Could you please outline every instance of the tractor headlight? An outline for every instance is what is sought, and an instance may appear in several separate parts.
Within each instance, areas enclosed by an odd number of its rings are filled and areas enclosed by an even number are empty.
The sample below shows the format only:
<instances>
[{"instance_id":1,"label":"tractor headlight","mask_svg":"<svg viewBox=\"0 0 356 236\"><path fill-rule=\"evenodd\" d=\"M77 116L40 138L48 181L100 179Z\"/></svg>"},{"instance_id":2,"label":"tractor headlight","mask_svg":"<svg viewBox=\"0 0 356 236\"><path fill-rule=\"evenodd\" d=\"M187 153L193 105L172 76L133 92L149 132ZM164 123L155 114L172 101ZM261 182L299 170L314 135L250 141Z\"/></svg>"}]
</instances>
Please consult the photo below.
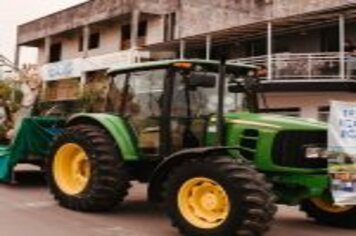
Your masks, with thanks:
<instances>
[{"instance_id":1,"label":"tractor headlight","mask_svg":"<svg viewBox=\"0 0 356 236\"><path fill-rule=\"evenodd\" d=\"M309 146L305 147L305 157L308 159L325 158L326 158L328 157L328 153L326 148L324 147Z\"/></svg>"}]
</instances>

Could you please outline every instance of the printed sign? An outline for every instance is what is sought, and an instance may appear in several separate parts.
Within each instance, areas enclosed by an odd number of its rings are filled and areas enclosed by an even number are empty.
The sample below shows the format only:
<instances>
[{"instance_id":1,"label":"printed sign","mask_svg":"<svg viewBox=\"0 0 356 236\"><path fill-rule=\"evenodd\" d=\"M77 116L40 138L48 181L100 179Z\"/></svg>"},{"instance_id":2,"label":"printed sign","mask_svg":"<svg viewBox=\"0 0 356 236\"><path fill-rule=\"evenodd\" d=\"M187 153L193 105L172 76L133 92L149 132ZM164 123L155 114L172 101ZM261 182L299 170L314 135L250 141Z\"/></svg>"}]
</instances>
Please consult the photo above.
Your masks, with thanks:
<instances>
[{"instance_id":1,"label":"printed sign","mask_svg":"<svg viewBox=\"0 0 356 236\"><path fill-rule=\"evenodd\" d=\"M91 71L101 70L105 70L111 67L116 66L131 64L139 59L146 59L150 57L149 52L143 51L137 51L128 50L103 55L88 57L90 58L77 58L69 60L64 60L59 62L46 64L41 68L42 76L45 81L51 81L64 79L75 78L81 77L84 73Z\"/></svg>"},{"instance_id":2,"label":"printed sign","mask_svg":"<svg viewBox=\"0 0 356 236\"><path fill-rule=\"evenodd\" d=\"M41 70L41 74L42 78L46 81L50 81L64 79L72 78L81 77L82 70L80 69L83 67L83 63L82 59L75 59L71 60L63 61L60 62L47 64L42 67Z\"/></svg>"},{"instance_id":3,"label":"printed sign","mask_svg":"<svg viewBox=\"0 0 356 236\"><path fill-rule=\"evenodd\" d=\"M331 103L331 107L328 131L328 150L330 154L328 164L329 162L329 172L332 179L332 192L336 205L356 205L356 103L352 103L333 101Z\"/></svg>"}]
</instances>

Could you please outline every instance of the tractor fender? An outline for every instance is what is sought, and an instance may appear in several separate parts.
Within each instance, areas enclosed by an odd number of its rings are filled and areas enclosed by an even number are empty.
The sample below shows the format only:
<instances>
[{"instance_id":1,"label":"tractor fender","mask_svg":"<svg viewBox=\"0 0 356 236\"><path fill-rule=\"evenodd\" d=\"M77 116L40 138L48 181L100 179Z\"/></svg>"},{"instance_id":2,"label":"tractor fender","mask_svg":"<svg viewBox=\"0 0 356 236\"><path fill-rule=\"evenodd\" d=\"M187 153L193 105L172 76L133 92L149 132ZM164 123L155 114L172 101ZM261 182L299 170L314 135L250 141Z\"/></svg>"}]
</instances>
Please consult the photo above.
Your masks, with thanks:
<instances>
[{"instance_id":1,"label":"tractor fender","mask_svg":"<svg viewBox=\"0 0 356 236\"><path fill-rule=\"evenodd\" d=\"M89 113L82 113L71 116L67 121L66 124L67 127L81 124L94 125L98 126L102 128L108 132L117 144L122 155L123 160L128 161L135 161L139 159L139 156L137 150L135 137L129 127L126 121L121 117L109 114L105 114L99 113L101 114Z\"/></svg>"},{"instance_id":2,"label":"tractor fender","mask_svg":"<svg viewBox=\"0 0 356 236\"><path fill-rule=\"evenodd\" d=\"M154 203L159 203L163 201L163 197L162 195L163 189L163 185L166 179L171 171L174 167L179 165L185 161L190 159L201 158L205 157L208 155L214 156L223 155L232 155L227 151L232 150L239 150L239 147L204 147L200 148L192 148L185 150L180 151L175 153L168 157L162 162L157 166L153 173L149 182L148 193L148 200ZM240 155L238 158L243 159Z\"/></svg>"}]
</instances>

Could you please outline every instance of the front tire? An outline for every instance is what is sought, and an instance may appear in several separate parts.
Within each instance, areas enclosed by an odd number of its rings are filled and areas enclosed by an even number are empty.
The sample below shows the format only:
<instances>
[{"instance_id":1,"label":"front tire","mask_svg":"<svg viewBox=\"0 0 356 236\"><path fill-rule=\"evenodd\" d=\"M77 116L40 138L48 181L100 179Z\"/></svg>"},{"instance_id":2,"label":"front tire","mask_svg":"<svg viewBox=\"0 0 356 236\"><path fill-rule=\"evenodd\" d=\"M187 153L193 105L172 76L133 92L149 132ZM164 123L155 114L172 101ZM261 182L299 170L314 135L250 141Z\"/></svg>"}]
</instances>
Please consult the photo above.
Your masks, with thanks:
<instances>
[{"instance_id":1,"label":"front tire","mask_svg":"<svg viewBox=\"0 0 356 236\"><path fill-rule=\"evenodd\" d=\"M46 173L50 189L55 198L59 203L63 207L78 211L106 211L112 209L119 203L123 201L124 197L128 194L128 190L130 186L128 173L121 158L118 148L114 141L104 130L99 127L90 125L77 125L66 129L62 134L57 137L55 141L46 165Z\"/></svg>"},{"instance_id":2,"label":"front tire","mask_svg":"<svg viewBox=\"0 0 356 236\"><path fill-rule=\"evenodd\" d=\"M316 198L306 200L302 202L301 207L301 211L304 211L308 217L312 218L318 222L322 224L336 227L345 228L356 229L356 206L345 206L343 207L334 205L330 200L325 199L322 197Z\"/></svg>"},{"instance_id":3,"label":"front tire","mask_svg":"<svg viewBox=\"0 0 356 236\"><path fill-rule=\"evenodd\" d=\"M204 235L209 236L253 235L261 235L268 230L276 209L273 196L270 185L266 183L263 176L247 164L223 156L221 157L195 159L186 161L180 166L174 169L165 184L165 206L172 221L173 226L176 226L180 230L182 234L192 236Z\"/></svg>"}]
</instances>

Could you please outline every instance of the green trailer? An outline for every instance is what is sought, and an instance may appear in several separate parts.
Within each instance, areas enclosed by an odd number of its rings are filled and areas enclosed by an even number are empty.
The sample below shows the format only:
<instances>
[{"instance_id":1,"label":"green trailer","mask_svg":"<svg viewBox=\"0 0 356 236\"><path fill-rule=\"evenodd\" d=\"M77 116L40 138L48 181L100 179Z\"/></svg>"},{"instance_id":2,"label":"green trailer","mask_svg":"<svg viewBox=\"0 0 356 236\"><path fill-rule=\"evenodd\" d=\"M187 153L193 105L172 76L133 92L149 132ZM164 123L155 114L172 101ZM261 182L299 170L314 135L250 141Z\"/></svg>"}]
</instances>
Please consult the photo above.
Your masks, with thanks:
<instances>
[{"instance_id":1,"label":"green trailer","mask_svg":"<svg viewBox=\"0 0 356 236\"><path fill-rule=\"evenodd\" d=\"M12 140L3 139L3 142L0 146L0 182L11 182L13 175L13 171L17 164L31 164L43 167L45 158L49 155L50 146L55 136L60 133L64 124L64 120L53 117L28 117L30 118L25 118L21 121L15 136Z\"/></svg>"},{"instance_id":2,"label":"green trailer","mask_svg":"<svg viewBox=\"0 0 356 236\"><path fill-rule=\"evenodd\" d=\"M50 130L46 125L38 125L49 134L49 142L42 142L47 146L39 149L47 156L45 169L52 194L61 206L78 211L92 212L110 210L125 199L132 181L148 183L148 198L151 202L163 204L173 224L185 235L260 235L267 231L276 211L276 204L297 205L311 217L324 224L351 228L356 226L356 206L334 206L330 191L330 181L327 171L327 161L324 157L307 156L314 150L325 148L327 135L326 124L288 117L258 113L258 89L257 68L250 66L199 60L172 60L145 63L115 68L108 71L108 89L106 93L105 112L72 114L67 120L51 120ZM30 122L40 118L33 117ZM14 141L13 149L17 149ZM46 145L51 143L51 149Z\"/></svg>"}]
</instances>

